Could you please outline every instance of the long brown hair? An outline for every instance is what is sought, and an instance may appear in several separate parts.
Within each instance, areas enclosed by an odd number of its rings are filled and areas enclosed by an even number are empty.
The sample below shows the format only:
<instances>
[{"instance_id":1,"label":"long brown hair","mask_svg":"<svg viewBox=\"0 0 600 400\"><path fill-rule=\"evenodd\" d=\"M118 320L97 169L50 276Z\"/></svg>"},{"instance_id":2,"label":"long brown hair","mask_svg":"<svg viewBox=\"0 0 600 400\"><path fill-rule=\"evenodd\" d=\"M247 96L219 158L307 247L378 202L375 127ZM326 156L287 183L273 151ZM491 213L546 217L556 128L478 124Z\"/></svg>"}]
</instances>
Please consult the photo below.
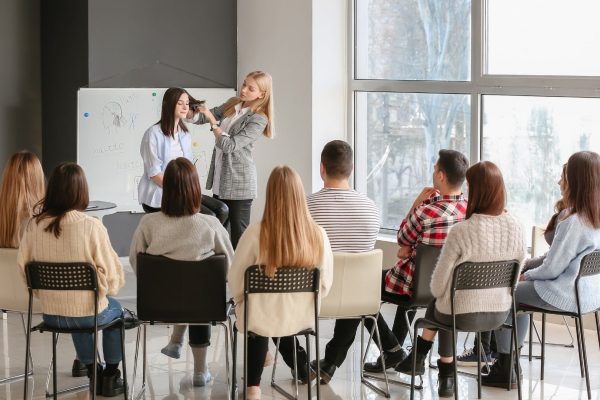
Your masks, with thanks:
<instances>
[{"instance_id":1,"label":"long brown hair","mask_svg":"<svg viewBox=\"0 0 600 400\"><path fill-rule=\"evenodd\" d=\"M265 272L267 276L274 277L277 268L284 266L289 267L301 267L314 268L323 258L323 240L320 229L310 216L301 179L293 169L287 166L279 166L274 168L269 178L266 190L266 201L260 231L259 258L265 266Z\"/></svg>"},{"instance_id":2,"label":"long brown hair","mask_svg":"<svg viewBox=\"0 0 600 400\"><path fill-rule=\"evenodd\" d=\"M270 139L274 134L274 108L273 87L273 83L271 75L263 71L252 71L245 78L251 78L255 80L259 88L264 94L264 98L255 100L250 111L264 115L268 120L268 124L262 134ZM235 106L243 101L238 97L232 97L225 104L224 116L229 117L235 113Z\"/></svg>"},{"instance_id":3,"label":"long brown hair","mask_svg":"<svg viewBox=\"0 0 600 400\"><path fill-rule=\"evenodd\" d=\"M466 177L469 192L466 219L470 218L474 214L499 215L505 210L506 204L506 190L502 174L499 168L493 163L489 161L481 161L470 167L466 172Z\"/></svg>"},{"instance_id":4,"label":"long brown hair","mask_svg":"<svg viewBox=\"0 0 600 400\"><path fill-rule=\"evenodd\" d=\"M595 229L600 229L600 155L594 152L588 151L583 151L572 154L567 163L566 177L567 189L567 204L573 214L578 214L587 223Z\"/></svg>"},{"instance_id":5,"label":"long brown hair","mask_svg":"<svg viewBox=\"0 0 600 400\"><path fill-rule=\"evenodd\" d=\"M158 123L160 126L162 131L165 136L174 137L174 123L175 121L174 112L178 102L182 94L187 93L190 103L195 103L197 102L184 88L168 88L163 96L161 111L161 118ZM184 122L180 119L177 126L184 132L188 132L188 129Z\"/></svg>"},{"instance_id":6,"label":"long brown hair","mask_svg":"<svg viewBox=\"0 0 600 400\"><path fill-rule=\"evenodd\" d=\"M81 167L75 163L69 162L65 162L58 165L53 171L49 179L47 191L45 198L37 205L34 217L37 223L45 219L51 219L51 223L43 230L53 233L57 239L61 233L61 228L60 224L66 213L73 210L84 211L89 203L89 196L88 187L85 175Z\"/></svg>"},{"instance_id":7,"label":"long brown hair","mask_svg":"<svg viewBox=\"0 0 600 400\"><path fill-rule=\"evenodd\" d=\"M200 211L201 203L201 190L197 171L193 164L187 159L183 157L178 157L168 163L164 173L163 182L163 192L161 204L161 211L168 216L177 217L193 215Z\"/></svg>"},{"instance_id":8,"label":"long brown hair","mask_svg":"<svg viewBox=\"0 0 600 400\"><path fill-rule=\"evenodd\" d=\"M7 162L4 169L0 189L0 248L18 248L20 243L21 224L33 214L34 205L44 197L45 189L45 180L41 164L38 158L34 153L27 151L21 151L12 155Z\"/></svg>"},{"instance_id":9,"label":"long brown hair","mask_svg":"<svg viewBox=\"0 0 600 400\"><path fill-rule=\"evenodd\" d=\"M559 214L567 207L565 200L562 196L555 204L554 209L555 214L552 217L548 223L547 227L546 227L545 231L551 231L555 229L559 221ZM561 180L564 182L566 179L566 164L563 165L561 176ZM562 193L562 187L561 189L561 195Z\"/></svg>"}]
</instances>

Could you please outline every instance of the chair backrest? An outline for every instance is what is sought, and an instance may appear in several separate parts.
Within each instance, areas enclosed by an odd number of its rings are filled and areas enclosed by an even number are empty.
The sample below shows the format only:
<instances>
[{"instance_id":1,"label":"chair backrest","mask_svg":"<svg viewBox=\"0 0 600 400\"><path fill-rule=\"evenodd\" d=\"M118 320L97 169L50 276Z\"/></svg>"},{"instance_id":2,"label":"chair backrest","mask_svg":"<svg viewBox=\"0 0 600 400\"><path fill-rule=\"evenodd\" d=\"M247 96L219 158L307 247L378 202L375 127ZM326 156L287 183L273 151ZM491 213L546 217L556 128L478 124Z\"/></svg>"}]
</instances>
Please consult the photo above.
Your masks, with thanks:
<instances>
[{"instance_id":1,"label":"chair backrest","mask_svg":"<svg viewBox=\"0 0 600 400\"><path fill-rule=\"evenodd\" d=\"M532 258L540 256L544 254L548 251L549 247L548 243L547 243L544 235L545 229L541 227L537 226L532 226L532 233L531 256Z\"/></svg>"},{"instance_id":2,"label":"chair backrest","mask_svg":"<svg viewBox=\"0 0 600 400\"><path fill-rule=\"evenodd\" d=\"M28 287L32 290L79 290L98 291L96 269L92 264L85 262L64 262L66 263L37 261L27 263L25 268L26 272Z\"/></svg>"},{"instance_id":3,"label":"chair backrest","mask_svg":"<svg viewBox=\"0 0 600 400\"><path fill-rule=\"evenodd\" d=\"M414 271L412 279L412 288L413 292L412 299L412 303L417 307L426 307L434 298L431 292L430 286L431 278L441 251L441 247L432 246L421 243L417 245Z\"/></svg>"},{"instance_id":4,"label":"chair backrest","mask_svg":"<svg viewBox=\"0 0 600 400\"><path fill-rule=\"evenodd\" d=\"M17 257L18 249L6 248L0 248L0 310L5 310L23 313L27 313L28 309L28 289L24 281L20 270L17 264ZM34 298L33 309L33 313L41 313L41 307L38 300Z\"/></svg>"},{"instance_id":5,"label":"chair backrest","mask_svg":"<svg viewBox=\"0 0 600 400\"><path fill-rule=\"evenodd\" d=\"M319 317L324 318L335 318L368 315L376 314L379 310L381 297L381 272L383 255L382 250L378 249L369 252L357 253L344 253L338 252L334 253L334 273L332 286L327 296L322 299Z\"/></svg>"},{"instance_id":6,"label":"chair backrest","mask_svg":"<svg viewBox=\"0 0 600 400\"><path fill-rule=\"evenodd\" d=\"M227 306L226 279L228 267L225 255L215 255L200 261L186 261L176 260L161 256L139 253L137 257L137 313L140 320L150 322L179 323L204 323L218 321L225 321L227 317Z\"/></svg>"},{"instance_id":7,"label":"chair backrest","mask_svg":"<svg viewBox=\"0 0 600 400\"><path fill-rule=\"evenodd\" d=\"M600 250L595 250L582 258L581 263L579 274L580 277L586 277L594 275L600 274Z\"/></svg>"},{"instance_id":8,"label":"chair backrest","mask_svg":"<svg viewBox=\"0 0 600 400\"><path fill-rule=\"evenodd\" d=\"M273 279L264 274L264 269L257 265L246 268L245 275L245 294L260 293L290 293L313 292L318 294L320 283L320 272L318 268L310 268L284 267L278 268Z\"/></svg>"},{"instance_id":9,"label":"chair backrest","mask_svg":"<svg viewBox=\"0 0 600 400\"><path fill-rule=\"evenodd\" d=\"M505 288L510 289L510 295L514 304L514 291L518 280L520 269L520 265L518 261L514 260L506 261L482 262L464 262L455 267L453 275L451 298L451 311L454 315L454 307L457 291L468 290L482 290L500 288ZM483 327L482 325L481 330L490 330L496 328L496 326Z\"/></svg>"},{"instance_id":10,"label":"chair backrest","mask_svg":"<svg viewBox=\"0 0 600 400\"><path fill-rule=\"evenodd\" d=\"M129 255L130 247L133 236L141 219L146 214L137 212L126 211L105 215L103 216L102 221L106 228L113 248L115 250L119 257L125 257Z\"/></svg>"}]
</instances>

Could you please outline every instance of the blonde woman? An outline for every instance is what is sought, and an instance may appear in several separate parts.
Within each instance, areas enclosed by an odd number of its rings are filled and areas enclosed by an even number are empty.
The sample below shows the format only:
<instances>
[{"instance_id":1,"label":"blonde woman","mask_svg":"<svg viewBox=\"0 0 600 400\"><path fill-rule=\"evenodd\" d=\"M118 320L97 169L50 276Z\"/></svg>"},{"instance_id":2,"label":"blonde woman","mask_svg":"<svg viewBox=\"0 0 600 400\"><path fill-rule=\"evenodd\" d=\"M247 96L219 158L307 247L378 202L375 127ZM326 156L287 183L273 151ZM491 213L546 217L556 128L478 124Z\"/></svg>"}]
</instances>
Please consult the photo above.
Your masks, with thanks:
<instances>
[{"instance_id":1,"label":"blonde woman","mask_svg":"<svg viewBox=\"0 0 600 400\"><path fill-rule=\"evenodd\" d=\"M24 229L32 215L34 205L44 197L45 191L45 183L44 174L39 159L34 153L27 151L21 151L12 155L7 162L3 174L0 189L0 241L0 248L18 248Z\"/></svg>"},{"instance_id":2,"label":"blonde woman","mask_svg":"<svg viewBox=\"0 0 600 400\"><path fill-rule=\"evenodd\" d=\"M278 166L272 172L267 183L265 208L261 222L248 227L240 239L228 277L229 282L236 305L237 327L240 331L244 325L243 303L244 291L244 275L247 268L254 265L263 265L268 276L274 276L278 268L282 266L320 268L321 296L326 296L331 286L333 277L333 257L329 241L325 231L312 220L308 211L303 186L299 176L294 170L286 166ZM312 326L314 322L312 312L306 313L312 306L312 293L277 295L277 301L273 301L273 295L267 294L254 295L251 306L252 319L248 321L249 331L253 332L248 341L248 375L246 379L248 399L260 399L260 380L267 351L269 337L281 337L280 350L284 360L289 367L293 369L293 337L288 336ZM307 353L297 344L297 359L299 371L292 371L292 375L306 384L310 375L306 368Z\"/></svg>"},{"instance_id":3,"label":"blonde woman","mask_svg":"<svg viewBox=\"0 0 600 400\"><path fill-rule=\"evenodd\" d=\"M213 196L224 202L229 207L229 219L232 243L235 250L242 234L249 224L252 200L256 197L257 189L256 169L252 154L255 143L261 135L271 139L274 131L273 120L273 99L272 78L268 73L261 71L253 71L246 76L240 89L239 96L230 99L225 103L209 110L202 105L187 114L195 124L210 123L215 139L215 143L207 180L206 188L212 190Z\"/></svg>"}]
</instances>

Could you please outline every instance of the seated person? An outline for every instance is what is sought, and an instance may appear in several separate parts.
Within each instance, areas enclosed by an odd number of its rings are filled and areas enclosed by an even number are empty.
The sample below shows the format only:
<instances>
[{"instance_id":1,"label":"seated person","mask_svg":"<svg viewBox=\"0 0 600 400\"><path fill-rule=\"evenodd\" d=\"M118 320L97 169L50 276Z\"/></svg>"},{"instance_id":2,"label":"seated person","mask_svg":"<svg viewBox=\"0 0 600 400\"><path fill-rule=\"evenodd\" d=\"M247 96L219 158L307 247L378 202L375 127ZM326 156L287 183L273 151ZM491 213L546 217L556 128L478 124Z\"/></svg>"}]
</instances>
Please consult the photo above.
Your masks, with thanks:
<instances>
[{"instance_id":1,"label":"seated person","mask_svg":"<svg viewBox=\"0 0 600 400\"><path fill-rule=\"evenodd\" d=\"M137 254L142 252L178 260L192 261L205 259L215 254L225 254L229 266L233 257L233 250L227 232L216 217L199 213L202 195L197 170L187 158L179 157L169 162L164 173L163 182L163 192L160 211L145 215L137 228L132 241L130 252L130 264L137 273ZM189 342L194 359L194 369L193 382L194 386L205 386L211 379L206 357L210 341L211 327L206 325L191 325L189 335Z\"/></svg>"},{"instance_id":2,"label":"seated person","mask_svg":"<svg viewBox=\"0 0 600 400\"><path fill-rule=\"evenodd\" d=\"M441 247L451 226L464 219L468 202L462 194L462 186L468 166L468 160L462 153L452 150L440 150L438 159L434 166L432 178L434 187L425 188L414 202L400 226L397 237L400 248L398 252L398 263L391 269L382 273L382 299L386 301L401 302L410 302L412 293L412 280L416 255L416 248L419 243ZM380 347L382 353L375 362L365 363L364 370L371 372L383 372L382 356L385 357L386 368L392 368L398 365L407 355L401 347L410 327L406 324L404 316L405 308L398 306L392 332L380 313L377 320L382 343ZM344 358L348 349L352 344L356 329L355 327L340 346L340 353ZM370 330L372 323L367 319L366 325ZM414 318L414 313L409 313L409 322Z\"/></svg>"},{"instance_id":3,"label":"seated person","mask_svg":"<svg viewBox=\"0 0 600 400\"><path fill-rule=\"evenodd\" d=\"M272 172L267 183L265 207L261 222L250 226L242 235L238 244L228 279L236 306L236 326L239 331L244 330L244 276L246 269L254 265L262 265L267 276L274 277L279 267L320 268L320 296L325 297L329 291L333 278L333 256L326 232L313 221L308 212L303 186L299 176L294 170L286 166L278 166ZM268 337L281 337L279 349L285 362L292 370L292 375L304 383L308 382L310 375L306 368L307 354L299 345L296 339L292 335L305 329L314 327L313 304L313 295L306 293L289 293L276 295L266 293L253 295L250 306L252 317L248 322L248 328L251 333L248 338L248 361L246 381L248 399L261 399L260 383L265 357L268 351ZM294 371L293 344L295 339L297 346L297 354L298 371Z\"/></svg>"},{"instance_id":4,"label":"seated person","mask_svg":"<svg viewBox=\"0 0 600 400\"><path fill-rule=\"evenodd\" d=\"M33 213L34 205L44 198L45 190L45 177L39 159L35 154L28 151L22 151L12 155L7 162L2 175L0 190L0 227L0 248L18 248L25 228Z\"/></svg>"},{"instance_id":5,"label":"seated person","mask_svg":"<svg viewBox=\"0 0 600 400\"><path fill-rule=\"evenodd\" d=\"M308 208L312 217L318 225L325 229L334 252L367 252L373 250L380 227L379 211L373 201L364 195L350 188L349 179L353 169L353 152L349 144L340 140L335 140L326 144L321 153L320 173L324 183L324 188L317 192L307 197ZM325 358L320 361L321 375L321 381L325 383L330 381L336 369L335 348L328 344L325 351ZM346 320L336 320L334 331L334 336L344 335ZM312 364L316 369L316 360ZM331 340L334 345L336 340Z\"/></svg>"},{"instance_id":6,"label":"seated person","mask_svg":"<svg viewBox=\"0 0 600 400\"><path fill-rule=\"evenodd\" d=\"M31 261L60 262L89 262L95 266L99 284L98 303L98 324L102 325L121 317L123 312L120 303L113 297L124 284L124 273L118 256L111 246L107 231L100 221L83 213L89 202L88 186L83 170L76 163L62 163L55 168L49 180L46 196L36 209L32 220L27 226L19 248L18 265L23 271L23 278L26 282L25 265ZM83 291L40 291L36 294L40 299L44 322L50 326L64 328L90 328L94 326L94 298L90 293ZM97 366L99 373L96 389L99 394L110 397L123 393L124 389L118 366L122 359L120 329L110 329L103 332L103 350L106 367ZM91 378L95 362L95 354L93 334L83 333L73 333L72 337L78 358L87 367L88 375Z\"/></svg>"},{"instance_id":7,"label":"seated person","mask_svg":"<svg viewBox=\"0 0 600 400\"><path fill-rule=\"evenodd\" d=\"M431 290L435 298L426 311L426 317L444 324L452 325L451 298L451 286L455 267L464 262L485 262L511 260L524 261L525 255L523 229L517 219L505 211L506 201L506 192L502 174L496 165L488 161L483 161L473 165L467 170L466 177L469 190L469 199L465 221L455 224L450 230L431 279ZM505 321L512 304L509 288L496 288L482 291L468 290L457 292L455 303L455 319L457 328L463 330L477 330L482 324L499 326ZM438 351L441 357L438 361L439 375L438 393L440 397L454 397L454 364L452 346L452 332L440 331ZM432 346L437 330L424 329L421 336L417 337L417 366L415 374L420 375L424 373L426 357ZM396 371L411 374L412 369L412 350L408 357L397 366Z\"/></svg>"},{"instance_id":8,"label":"seated person","mask_svg":"<svg viewBox=\"0 0 600 400\"><path fill-rule=\"evenodd\" d=\"M515 295L517 305L524 304L550 310L577 312L577 306L574 288L575 280L578 274L582 258L596 249L600 249L600 155L594 152L584 151L573 154L568 160L564 178L567 215L556 227L554 239L542 264L538 267L522 273ZM500 329L494 332L499 355L489 374L483 378L482 384L486 386L504 387L508 385L511 374L510 355L510 330ZM596 275L580 279L579 286L580 303L582 314L600 308L600 276ZM518 346L522 346L528 330L529 314L517 315L518 335ZM516 381L510 384L516 386Z\"/></svg>"},{"instance_id":9,"label":"seated person","mask_svg":"<svg viewBox=\"0 0 600 400\"><path fill-rule=\"evenodd\" d=\"M559 183L562 198L555 203L555 213L550 219L544 232L544 237L546 242L551 245L555 235L556 225L567 216L567 212L565 204L566 189L565 180L565 173L566 165L564 163ZM493 336L493 332L481 332L481 340L483 349L482 356L482 361L492 362L495 358L496 348ZM477 366L477 336L475 336L473 347L465 350L462 355L457 356L456 365L461 366ZM541 265L547 254L545 254L524 261L522 272L531 269L536 268Z\"/></svg>"}]
</instances>

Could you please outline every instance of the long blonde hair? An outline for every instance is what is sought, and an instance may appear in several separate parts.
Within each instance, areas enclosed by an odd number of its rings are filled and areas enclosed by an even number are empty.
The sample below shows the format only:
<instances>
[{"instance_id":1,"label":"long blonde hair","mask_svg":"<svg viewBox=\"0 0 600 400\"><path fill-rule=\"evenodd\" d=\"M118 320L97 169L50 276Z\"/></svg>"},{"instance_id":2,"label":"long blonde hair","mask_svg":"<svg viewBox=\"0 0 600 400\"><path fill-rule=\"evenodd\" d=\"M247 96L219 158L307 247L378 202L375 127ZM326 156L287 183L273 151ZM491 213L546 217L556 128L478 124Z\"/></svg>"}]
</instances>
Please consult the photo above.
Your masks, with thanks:
<instances>
[{"instance_id":1,"label":"long blonde hair","mask_svg":"<svg viewBox=\"0 0 600 400\"><path fill-rule=\"evenodd\" d=\"M0 248L18 248L20 243L21 224L33 214L34 205L44 197L45 191L45 180L41 164L38 158L34 153L27 151L22 151L12 155L5 165L0 188Z\"/></svg>"},{"instance_id":2,"label":"long blonde hair","mask_svg":"<svg viewBox=\"0 0 600 400\"><path fill-rule=\"evenodd\" d=\"M303 186L299 176L293 169L287 166L279 166L274 168L267 183L265 207L261 224L259 246L259 258L265 267L266 276L274 277L278 267L302 267L313 268L321 262L323 255L323 240L320 229L310 216L307 205Z\"/></svg>"},{"instance_id":3,"label":"long blonde hair","mask_svg":"<svg viewBox=\"0 0 600 400\"><path fill-rule=\"evenodd\" d=\"M274 115L273 106L274 102L273 95L273 87L271 75L266 72L260 71L252 71L245 78L251 78L255 80L260 90L264 93L264 98L255 100L255 101L251 109L252 112L262 114L267 117L268 123L263 133L263 135L269 138L272 138L274 134ZM235 113L235 106L242 101L239 97L233 97L227 101L225 105L224 116L229 117Z\"/></svg>"}]
</instances>

